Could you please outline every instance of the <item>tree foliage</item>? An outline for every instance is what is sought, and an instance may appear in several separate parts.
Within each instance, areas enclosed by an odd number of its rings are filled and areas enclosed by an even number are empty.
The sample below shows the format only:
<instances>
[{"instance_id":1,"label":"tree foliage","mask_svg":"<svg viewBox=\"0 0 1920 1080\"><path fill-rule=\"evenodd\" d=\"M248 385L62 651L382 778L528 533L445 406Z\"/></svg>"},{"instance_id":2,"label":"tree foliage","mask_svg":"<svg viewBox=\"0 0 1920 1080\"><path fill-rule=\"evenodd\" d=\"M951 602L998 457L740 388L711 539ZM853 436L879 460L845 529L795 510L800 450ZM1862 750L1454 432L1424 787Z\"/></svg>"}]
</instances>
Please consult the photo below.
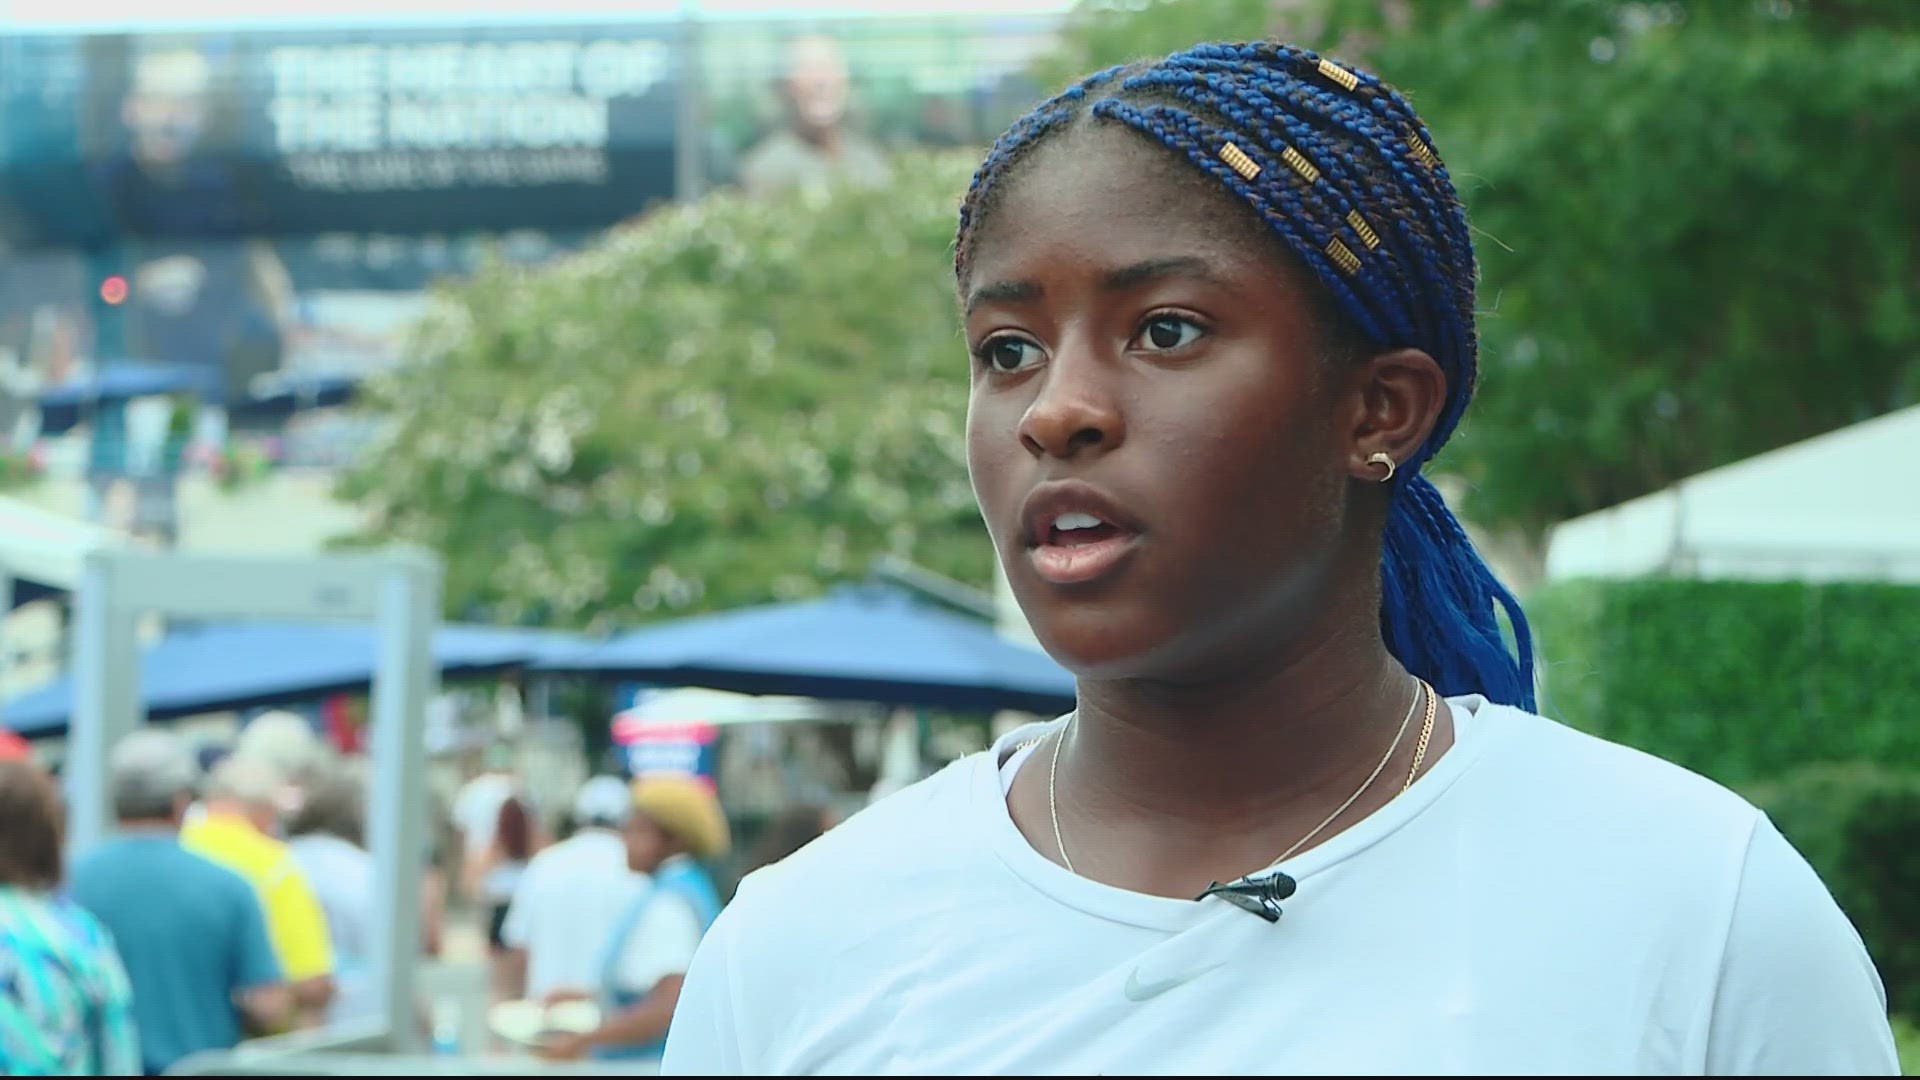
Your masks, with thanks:
<instances>
[{"instance_id":1,"label":"tree foliage","mask_svg":"<svg viewBox=\"0 0 1920 1080\"><path fill-rule=\"evenodd\" d=\"M1474 412L1442 463L1468 480L1468 509L1479 521L1534 529L1662 487L1679 478L1920 400L1920 199L1920 5L1903 0L1724 0L1691 4L1590 0L1476 0L1472 3L1164 0L1083 5L1047 72L1057 86L1086 71L1215 39L1279 36L1366 64L1406 91L1436 134L1477 229L1482 271L1482 386Z\"/></svg>"},{"instance_id":2,"label":"tree foliage","mask_svg":"<svg viewBox=\"0 0 1920 1080\"><path fill-rule=\"evenodd\" d=\"M1360 3L1331 0L1102 0L1079 8L1045 69L1052 81L1206 40L1281 35L1367 64L1407 90L1435 130L1481 233L1483 372L1480 400L1440 465L1467 481L1467 510L1480 522L1529 530L1660 487L1682 476L1879 413L1920 397L1920 200L1920 5L1901 0L1739 0L1694 4L1585 0ZM965 155L907 163L890 187L755 204L724 195L655 213L585 254L544 271L496 269L441 295L447 310L373 406L393 420L393 440L347 480L345 492L377 513L377 536L425 542L446 556L451 612L582 625L800 595L863 572L871 555L895 553L967 581L985 582L992 564L965 478L961 439L966 383L947 270L954 211L972 161Z\"/></svg>"},{"instance_id":3,"label":"tree foliage","mask_svg":"<svg viewBox=\"0 0 1920 1080\"><path fill-rule=\"evenodd\" d=\"M497 267L442 293L444 313L420 337L414 360L378 391L373 407L393 421L390 439L347 479L344 494L376 511L376 536L426 543L446 558L448 610L462 616L576 625L617 622L807 595L838 579L864 577L873 556L890 553L969 582L990 581L991 556L965 474L962 433L968 380L950 272L952 227L974 158L967 155L904 162L892 186L754 203L729 194L654 212L577 257L537 271Z\"/></svg>"}]
</instances>

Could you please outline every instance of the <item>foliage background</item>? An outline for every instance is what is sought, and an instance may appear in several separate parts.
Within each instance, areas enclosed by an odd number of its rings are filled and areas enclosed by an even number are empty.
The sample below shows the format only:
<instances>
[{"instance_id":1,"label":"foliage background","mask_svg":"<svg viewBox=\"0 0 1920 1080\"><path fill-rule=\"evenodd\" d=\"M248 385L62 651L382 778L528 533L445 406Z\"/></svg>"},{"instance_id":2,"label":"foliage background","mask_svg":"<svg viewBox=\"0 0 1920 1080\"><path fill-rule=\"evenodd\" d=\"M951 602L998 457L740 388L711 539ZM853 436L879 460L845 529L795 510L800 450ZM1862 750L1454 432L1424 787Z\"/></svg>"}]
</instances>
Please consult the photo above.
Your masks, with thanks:
<instances>
[{"instance_id":1,"label":"foliage background","mask_svg":"<svg viewBox=\"0 0 1920 1080\"><path fill-rule=\"evenodd\" d=\"M1617 582L1574 582L1543 588L1529 597L1528 608L1542 651L1544 709L1556 718L1734 785L1776 779L1804 765L1864 760L1915 767L1920 760L1920 668L1914 645L1920 638L1920 589L1898 585L1786 583L1649 579Z\"/></svg>"},{"instance_id":2,"label":"foliage background","mask_svg":"<svg viewBox=\"0 0 1920 1080\"><path fill-rule=\"evenodd\" d=\"M442 294L444 313L417 342L417 359L380 388L375 406L396 422L390 441L345 481L345 492L377 513L374 538L398 537L430 545L446 557L448 611L461 617L580 626L805 596L836 580L864 575L873 556L892 553L967 582L988 583L992 559L965 474L962 430L968 377L949 268L954 212L975 160L967 154L908 159L893 187L754 203L727 194L655 212L586 253L537 272L498 266Z\"/></svg>"},{"instance_id":3,"label":"foliage background","mask_svg":"<svg viewBox=\"0 0 1920 1080\"><path fill-rule=\"evenodd\" d=\"M1920 199L1920 5L1898 0L1728 0L1710 5L1588 0L1475 0L1471 4L1309 0L1089 0L1037 71L1052 86L1100 66L1216 39L1280 34L1370 65L1406 89L1436 131L1481 235L1483 374L1478 403L1438 467L1459 479L1468 518L1498 537L1524 588L1551 523L1662 487L1677 478L1920 400ZM447 555L451 614L568 625L620 621L814 592L888 551L969 582L986 583L992 564L967 491L958 444L966 385L947 272L954 212L974 152L905 161L890 188L754 206L727 195L654 213L587 254L545 271L493 270L442 295L448 312L374 406L398 425L393 439L346 483L346 494L377 511L372 536L424 541Z\"/></svg>"},{"instance_id":4,"label":"foliage background","mask_svg":"<svg viewBox=\"0 0 1920 1080\"><path fill-rule=\"evenodd\" d=\"M1082 5L1046 74L1051 87L1111 64L1163 54L1203 40L1280 36L1365 64L1405 90L1434 133L1475 223L1482 266L1482 386L1467 424L1440 465L1468 480L1465 508L1479 523L1537 534L1555 522L1660 488L1677 479L1920 400L1920 199L1920 34L1920 5L1900 0L1726 0L1690 4L1592 0L1481 0L1447 3L1311 0L1111 0Z\"/></svg>"}]
</instances>

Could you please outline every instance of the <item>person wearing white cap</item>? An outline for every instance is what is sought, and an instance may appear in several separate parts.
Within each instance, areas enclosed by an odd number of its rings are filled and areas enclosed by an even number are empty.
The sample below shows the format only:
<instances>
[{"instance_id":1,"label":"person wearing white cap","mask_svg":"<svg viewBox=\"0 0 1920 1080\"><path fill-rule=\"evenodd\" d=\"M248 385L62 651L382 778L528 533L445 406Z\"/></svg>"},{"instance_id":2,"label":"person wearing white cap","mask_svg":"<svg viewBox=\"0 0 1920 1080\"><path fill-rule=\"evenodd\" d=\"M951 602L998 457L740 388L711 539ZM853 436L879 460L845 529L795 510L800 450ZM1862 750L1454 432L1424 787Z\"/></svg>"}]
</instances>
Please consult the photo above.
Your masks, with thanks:
<instances>
[{"instance_id":1,"label":"person wearing white cap","mask_svg":"<svg viewBox=\"0 0 1920 1080\"><path fill-rule=\"evenodd\" d=\"M501 931L515 968L524 974L524 998L546 1002L591 996L599 979L601 954L616 922L646 879L630 870L621 831L633 806L628 786L617 778L603 776L590 779L577 792L572 811L577 830L572 837L541 852L530 863L515 892Z\"/></svg>"}]
</instances>

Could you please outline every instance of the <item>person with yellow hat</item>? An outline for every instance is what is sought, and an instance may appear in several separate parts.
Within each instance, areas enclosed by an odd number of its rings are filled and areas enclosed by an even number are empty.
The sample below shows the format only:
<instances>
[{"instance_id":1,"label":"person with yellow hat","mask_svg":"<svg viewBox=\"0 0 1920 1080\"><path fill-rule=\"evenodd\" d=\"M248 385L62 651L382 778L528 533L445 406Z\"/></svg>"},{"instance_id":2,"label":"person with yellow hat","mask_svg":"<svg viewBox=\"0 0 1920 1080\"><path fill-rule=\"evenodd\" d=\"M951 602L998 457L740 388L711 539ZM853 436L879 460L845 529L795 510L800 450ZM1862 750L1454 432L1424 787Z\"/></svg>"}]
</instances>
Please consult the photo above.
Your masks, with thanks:
<instances>
[{"instance_id":1,"label":"person with yellow hat","mask_svg":"<svg viewBox=\"0 0 1920 1080\"><path fill-rule=\"evenodd\" d=\"M723 906L716 885L701 863L726 856L732 844L726 816L709 782L693 776L657 775L643 777L632 784L633 810L624 829L629 868L651 878L615 926L603 956L601 984L602 1019L598 1029L552 1042L543 1052L544 1057L563 1060L584 1057L631 1059L660 1057L684 977L701 939Z\"/></svg>"}]
</instances>

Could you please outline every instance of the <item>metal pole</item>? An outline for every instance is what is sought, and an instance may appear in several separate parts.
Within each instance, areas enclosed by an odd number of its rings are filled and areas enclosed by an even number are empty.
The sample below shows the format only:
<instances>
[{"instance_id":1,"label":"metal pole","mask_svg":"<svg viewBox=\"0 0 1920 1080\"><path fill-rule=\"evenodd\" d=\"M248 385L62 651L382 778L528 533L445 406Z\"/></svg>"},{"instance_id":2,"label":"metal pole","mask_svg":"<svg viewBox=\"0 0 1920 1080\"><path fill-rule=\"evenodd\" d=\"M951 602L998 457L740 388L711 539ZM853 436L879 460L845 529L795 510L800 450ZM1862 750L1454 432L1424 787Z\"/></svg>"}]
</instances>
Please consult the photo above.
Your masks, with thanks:
<instances>
[{"instance_id":1,"label":"metal pole","mask_svg":"<svg viewBox=\"0 0 1920 1080\"><path fill-rule=\"evenodd\" d=\"M680 202L698 199L705 192L706 182L703 140L705 136L700 24L697 0L682 0L680 7L679 43L679 61L676 66L674 145L675 149L675 195Z\"/></svg>"},{"instance_id":2,"label":"metal pole","mask_svg":"<svg viewBox=\"0 0 1920 1080\"><path fill-rule=\"evenodd\" d=\"M421 941L419 906L423 860L426 854L425 713L439 680L431 643L437 623L440 587L439 565L430 558L410 553L397 555L382 581L378 602L378 661L373 688L371 754L374 771L369 813L376 880L382 884L374 919L374 982L383 998L380 1011L386 1020L390 1052L414 1053L422 1043L415 1004Z\"/></svg>"},{"instance_id":3,"label":"metal pole","mask_svg":"<svg viewBox=\"0 0 1920 1080\"><path fill-rule=\"evenodd\" d=\"M15 580L10 570L0 563L0 728L5 728L4 703L8 695L9 660L11 651L6 630L14 612Z\"/></svg>"},{"instance_id":4,"label":"metal pole","mask_svg":"<svg viewBox=\"0 0 1920 1080\"><path fill-rule=\"evenodd\" d=\"M71 851L80 851L104 839L113 825L107 782L107 759L114 745L145 721L139 695L140 661L134 611L123 609L115 599L119 563L112 553L94 552L85 558L77 592L73 674L74 706L69 727L64 779L70 810L68 838Z\"/></svg>"}]
</instances>

